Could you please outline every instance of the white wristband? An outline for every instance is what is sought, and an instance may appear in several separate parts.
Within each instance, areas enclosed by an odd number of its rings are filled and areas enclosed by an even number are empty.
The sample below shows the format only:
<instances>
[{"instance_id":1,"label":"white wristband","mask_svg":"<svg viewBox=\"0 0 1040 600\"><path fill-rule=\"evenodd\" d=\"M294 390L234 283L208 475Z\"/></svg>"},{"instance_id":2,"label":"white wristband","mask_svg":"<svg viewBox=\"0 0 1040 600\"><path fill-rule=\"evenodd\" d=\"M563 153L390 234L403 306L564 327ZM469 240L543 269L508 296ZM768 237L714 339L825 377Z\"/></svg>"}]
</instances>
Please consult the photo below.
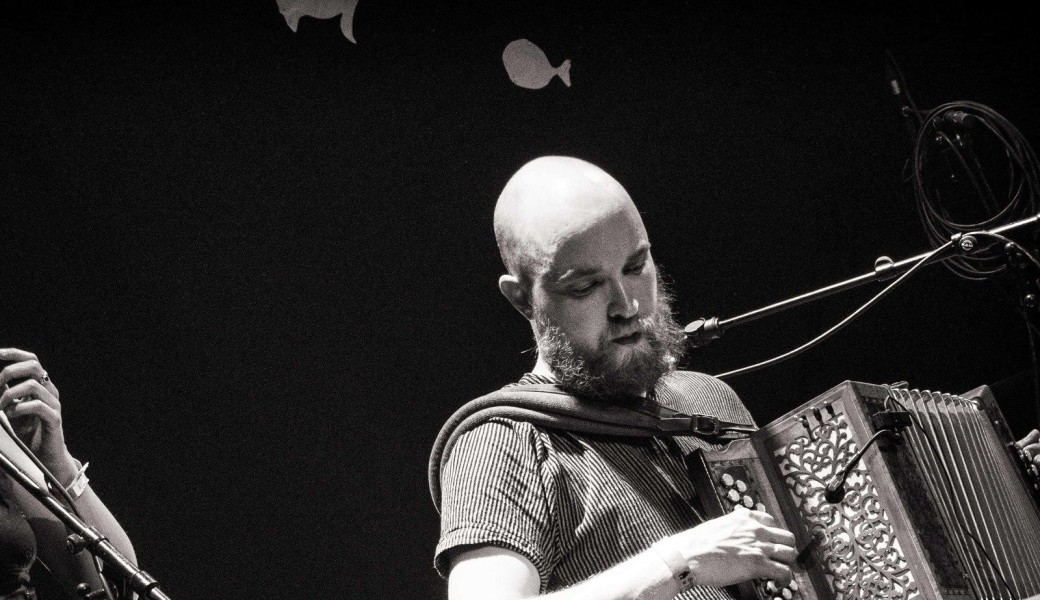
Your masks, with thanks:
<instances>
[{"instance_id":1,"label":"white wristband","mask_svg":"<svg viewBox=\"0 0 1040 600\"><path fill-rule=\"evenodd\" d=\"M685 558L681 554L672 544L668 543L667 538L653 544L651 548L662 560L670 570L673 577L679 584L681 591L687 590L697 585L691 569Z\"/></svg>"},{"instance_id":2,"label":"white wristband","mask_svg":"<svg viewBox=\"0 0 1040 600\"><path fill-rule=\"evenodd\" d=\"M77 499L82 495L86 488L89 480L84 473L89 465L89 461L81 466L72 482L65 488L72 499Z\"/></svg>"}]
</instances>

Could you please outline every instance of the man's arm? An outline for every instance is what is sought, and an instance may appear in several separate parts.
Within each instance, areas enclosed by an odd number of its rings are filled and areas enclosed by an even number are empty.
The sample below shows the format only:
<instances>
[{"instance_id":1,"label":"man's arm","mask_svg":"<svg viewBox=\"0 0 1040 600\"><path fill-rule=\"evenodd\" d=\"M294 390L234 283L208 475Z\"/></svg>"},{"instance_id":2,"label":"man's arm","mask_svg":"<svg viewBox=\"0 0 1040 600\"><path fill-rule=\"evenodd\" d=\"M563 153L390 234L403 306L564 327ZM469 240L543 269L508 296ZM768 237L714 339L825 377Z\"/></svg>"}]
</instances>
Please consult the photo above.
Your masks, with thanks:
<instances>
[{"instance_id":1,"label":"man's arm","mask_svg":"<svg viewBox=\"0 0 1040 600\"><path fill-rule=\"evenodd\" d=\"M522 555L506 549L490 546L460 553L453 562L448 588L450 600L513 600L538 596L540 582L539 575L533 564ZM560 600L612 600L631 599L662 600L672 598L680 591L678 583L662 560L650 551L645 551L575 586L539 597Z\"/></svg>"},{"instance_id":2,"label":"man's arm","mask_svg":"<svg viewBox=\"0 0 1040 600\"><path fill-rule=\"evenodd\" d=\"M740 509L730 514L668 537L659 542L660 549L648 549L576 585L538 597L556 600L664 600L676 597L682 587L660 552L676 552L691 570L693 582L698 585L721 587L757 578L770 578L784 586L793 578L790 567L796 556L794 535L775 526L775 520L765 513ZM533 564L521 554L494 546L484 546L459 553L453 560L449 580L449 600L513 600L537 596L540 586L539 574Z\"/></svg>"}]
</instances>

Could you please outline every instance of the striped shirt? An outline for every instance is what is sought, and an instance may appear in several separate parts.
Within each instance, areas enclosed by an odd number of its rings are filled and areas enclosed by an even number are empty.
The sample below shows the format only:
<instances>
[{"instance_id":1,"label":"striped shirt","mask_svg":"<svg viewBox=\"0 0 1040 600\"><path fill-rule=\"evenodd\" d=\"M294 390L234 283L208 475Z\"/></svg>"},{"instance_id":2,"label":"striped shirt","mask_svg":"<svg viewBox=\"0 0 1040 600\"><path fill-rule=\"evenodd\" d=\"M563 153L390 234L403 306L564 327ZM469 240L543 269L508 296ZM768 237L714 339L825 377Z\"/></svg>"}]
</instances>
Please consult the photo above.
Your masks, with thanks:
<instances>
[{"instance_id":1,"label":"striped shirt","mask_svg":"<svg viewBox=\"0 0 1040 600\"><path fill-rule=\"evenodd\" d=\"M695 492L681 458L695 448L719 448L695 437L634 438L575 433L539 427L526 422L496 417L461 435L442 471L441 537L436 549L435 566L442 577L448 574L452 552L490 544L523 554L538 569L541 593L572 586L648 548L653 542L703 522L693 502ZM656 388L656 401L681 412L713 415L724 421L752 423L751 417L731 388L719 380L700 373L681 371L667 375ZM676 597L684 600L732 598L724 589L695 587ZM549 378L527 374L519 384L554 383Z\"/></svg>"}]
</instances>

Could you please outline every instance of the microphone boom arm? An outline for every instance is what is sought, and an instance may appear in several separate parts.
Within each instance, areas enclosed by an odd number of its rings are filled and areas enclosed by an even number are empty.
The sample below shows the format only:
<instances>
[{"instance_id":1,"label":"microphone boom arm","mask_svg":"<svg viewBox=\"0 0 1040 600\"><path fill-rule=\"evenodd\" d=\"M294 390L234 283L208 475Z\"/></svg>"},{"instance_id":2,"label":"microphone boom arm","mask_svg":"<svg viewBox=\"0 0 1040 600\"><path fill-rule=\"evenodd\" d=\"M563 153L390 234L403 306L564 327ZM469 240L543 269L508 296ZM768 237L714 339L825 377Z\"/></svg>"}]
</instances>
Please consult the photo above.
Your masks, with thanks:
<instances>
[{"instance_id":1,"label":"microphone boom arm","mask_svg":"<svg viewBox=\"0 0 1040 600\"><path fill-rule=\"evenodd\" d=\"M698 319L687 324L684 329L689 343L695 347L704 347L720 337L725 330L773 314L869 283L888 280L911 268L929 257L932 252L928 252L896 262L886 256L879 257L875 262L874 271L836 283L739 315L724 319L716 317ZM1001 234L1023 227L1040 223L1040 213L985 232L991 234ZM969 235L956 234L950 239L960 246L962 251L969 253L974 249L975 240ZM935 255L927 263L939 262L951 258L955 255Z\"/></svg>"}]
</instances>

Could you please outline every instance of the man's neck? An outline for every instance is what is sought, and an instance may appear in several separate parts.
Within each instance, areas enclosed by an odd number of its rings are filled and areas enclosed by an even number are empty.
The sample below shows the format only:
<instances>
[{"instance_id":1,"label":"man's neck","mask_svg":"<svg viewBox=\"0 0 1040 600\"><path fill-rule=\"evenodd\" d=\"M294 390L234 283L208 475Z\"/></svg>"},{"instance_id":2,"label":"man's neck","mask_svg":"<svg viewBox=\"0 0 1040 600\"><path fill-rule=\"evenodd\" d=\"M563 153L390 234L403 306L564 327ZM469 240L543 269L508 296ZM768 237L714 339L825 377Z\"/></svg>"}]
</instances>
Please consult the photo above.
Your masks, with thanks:
<instances>
[{"instance_id":1,"label":"man's neck","mask_svg":"<svg viewBox=\"0 0 1040 600\"><path fill-rule=\"evenodd\" d=\"M549 377L555 377L555 376L551 368L543 358L541 354L539 354L535 365L531 372L531 373Z\"/></svg>"}]
</instances>

